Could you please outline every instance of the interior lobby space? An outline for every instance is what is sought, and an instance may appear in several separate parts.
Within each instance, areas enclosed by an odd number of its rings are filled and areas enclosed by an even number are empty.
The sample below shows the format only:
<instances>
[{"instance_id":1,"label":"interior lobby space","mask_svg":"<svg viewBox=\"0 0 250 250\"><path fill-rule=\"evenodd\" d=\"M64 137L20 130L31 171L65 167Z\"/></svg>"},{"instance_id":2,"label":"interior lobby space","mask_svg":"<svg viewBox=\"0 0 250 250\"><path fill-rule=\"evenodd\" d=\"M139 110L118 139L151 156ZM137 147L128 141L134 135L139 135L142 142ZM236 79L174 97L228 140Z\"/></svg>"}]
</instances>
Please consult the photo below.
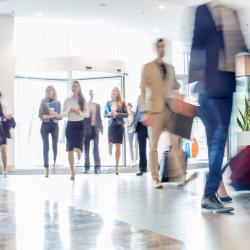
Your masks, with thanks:
<instances>
[{"instance_id":1,"label":"interior lobby space","mask_svg":"<svg viewBox=\"0 0 250 250\"><path fill-rule=\"evenodd\" d=\"M0 250L250 250L250 244L250 97L250 0L244 0L11 0L0 0ZM229 84L209 84L215 71L227 75ZM201 14L202 28L198 29L198 14ZM220 112L216 113L217 103L222 103ZM202 117L204 105L207 101L206 114ZM205 192L214 188L212 195ZM208 66L211 62L212 70Z\"/></svg>"}]
</instances>

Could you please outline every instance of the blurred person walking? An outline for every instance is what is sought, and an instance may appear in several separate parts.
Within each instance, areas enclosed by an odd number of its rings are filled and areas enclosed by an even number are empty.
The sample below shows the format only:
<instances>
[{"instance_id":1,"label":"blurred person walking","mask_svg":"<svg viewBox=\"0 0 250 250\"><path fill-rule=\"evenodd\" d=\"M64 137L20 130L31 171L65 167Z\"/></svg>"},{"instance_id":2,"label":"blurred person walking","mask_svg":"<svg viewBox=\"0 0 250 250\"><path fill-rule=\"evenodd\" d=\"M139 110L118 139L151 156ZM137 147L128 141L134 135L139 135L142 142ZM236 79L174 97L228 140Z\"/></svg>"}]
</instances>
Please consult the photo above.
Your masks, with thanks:
<instances>
[{"instance_id":1,"label":"blurred person walking","mask_svg":"<svg viewBox=\"0 0 250 250\"><path fill-rule=\"evenodd\" d=\"M142 175L147 172L147 145L148 131L147 127L143 124L143 114L140 110L141 95L140 97L139 95L138 100L137 109L136 109L134 121L133 121L136 133L137 133L137 136L139 148L139 172L135 175L139 176L143 176Z\"/></svg>"},{"instance_id":2,"label":"blurred person walking","mask_svg":"<svg viewBox=\"0 0 250 250\"><path fill-rule=\"evenodd\" d=\"M157 53L157 59L145 65L142 73L141 88L141 105L140 110L144 113L142 119L145 126L148 126L150 154L150 161L151 173L154 187L159 189L163 187L160 181L159 176L158 153L157 151L159 138L162 131L167 130L169 122L171 118L172 111L168 102L174 97L174 92L179 90L180 86L175 76L175 71L173 66L164 62L165 50L165 43L164 39L158 39L155 45ZM180 141L178 136L172 134L170 135L171 141L171 147L175 148L180 146ZM186 173L179 173L184 175ZM177 156L173 158L179 158Z\"/></svg>"},{"instance_id":3,"label":"blurred person walking","mask_svg":"<svg viewBox=\"0 0 250 250\"><path fill-rule=\"evenodd\" d=\"M189 83L198 82L195 88L199 95L199 103L198 114L205 126L207 138L209 165L209 171L206 182L204 194L201 205L205 209L210 209L219 212L231 212L233 208L224 206L217 196L217 192L220 185L223 188L221 167L223 162L224 153L232 109L233 99L233 95L236 86L235 69L235 58L236 54L246 50L244 39L240 27L238 18L235 11L223 5L217 0L198 6L196 10L194 31L191 54L189 78Z\"/></svg>"}]
</instances>

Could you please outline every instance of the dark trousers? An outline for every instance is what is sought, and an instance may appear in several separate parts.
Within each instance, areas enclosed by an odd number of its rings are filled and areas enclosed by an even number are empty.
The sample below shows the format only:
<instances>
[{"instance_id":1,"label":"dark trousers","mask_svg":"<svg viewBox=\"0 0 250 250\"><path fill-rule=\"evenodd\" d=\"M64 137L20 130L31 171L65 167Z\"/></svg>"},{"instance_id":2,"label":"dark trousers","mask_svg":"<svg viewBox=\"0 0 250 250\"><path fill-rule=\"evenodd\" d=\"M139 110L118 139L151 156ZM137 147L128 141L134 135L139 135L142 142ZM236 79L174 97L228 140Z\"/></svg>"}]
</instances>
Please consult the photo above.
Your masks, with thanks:
<instances>
[{"instance_id":1,"label":"dark trousers","mask_svg":"<svg viewBox=\"0 0 250 250\"><path fill-rule=\"evenodd\" d=\"M138 139L139 149L139 167L140 171L145 172L147 172L147 160L146 149L148 134L147 127L146 127L141 123L139 122L136 129Z\"/></svg>"},{"instance_id":2,"label":"dark trousers","mask_svg":"<svg viewBox=\"0 0 250 250\"><path fill-rule=\"evenodd\" d=\"M224 98L211 98L205 94L201 94L199 98L199 103L198 114L204 124L206 132L207 138L208 155L209 165L209 173L208 173L205 187L204 196L207 198L215 196L222 180L222 171L221 171L227 138L231 115L232 109L232 97Z\"/></svg>"},{"instance_id":3,"label":"dark trousers","mask_svg":"<svg viewBox=\"0 0 250 250\"><path fill-rule=\"evenodd\" d=\"M85 160L85 164L84 166L86 170L89 170L90 166L90 159L89 155L90 145L90 141L93 140L93 151L94 165L95 169L100 169L101 164L100 160L99 149L99 131L97 131L96 127L91 126L91 133L85 137L84 144Z\"/></svg>"},{"instance_id":4,"label":"dark trousers","mask_svg":"<svg viewBox=\"0 0 250 250\"><path fill-rule=\"evenodd\" d=\"M47 122L43 122L41 126L41 130L40 130L43 142L43 153L44 163L44 167L47 168L49 167L49 134L51 134L52 140L52 146L54 159L54 163L56 163L57 155L57 147L58 141L59 127L57 123L51 122L45 123Z\"/></svg>"}]
</instances>

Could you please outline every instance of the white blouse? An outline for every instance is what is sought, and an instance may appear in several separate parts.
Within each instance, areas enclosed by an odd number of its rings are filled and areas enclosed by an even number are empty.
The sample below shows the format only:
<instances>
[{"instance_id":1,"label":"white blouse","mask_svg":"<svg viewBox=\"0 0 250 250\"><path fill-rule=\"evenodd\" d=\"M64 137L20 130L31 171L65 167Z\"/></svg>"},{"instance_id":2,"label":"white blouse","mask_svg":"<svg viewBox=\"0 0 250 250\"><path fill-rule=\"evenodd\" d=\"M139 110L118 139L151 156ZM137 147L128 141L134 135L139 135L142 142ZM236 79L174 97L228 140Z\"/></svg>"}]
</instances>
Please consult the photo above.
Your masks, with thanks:
<instances>
[{"instance_id":1,"label":"white blouse","mask_svg":"<svg viewBox=\"0 0 250 250\"><path fill-rule=\"evenodd\" d=\"M87 103L85 103L85 106L84 111L81 111L79 106L78 101L76 98L70 97L66 99L63 106L63 111L62 116L64 117L68 117L68 121L81 121L85 119L83 118L89 117L89 111L87 107ZM72 108L80 110L80 114L70 113L69 114L69 110Z\"/></svg>"}]
</instances>

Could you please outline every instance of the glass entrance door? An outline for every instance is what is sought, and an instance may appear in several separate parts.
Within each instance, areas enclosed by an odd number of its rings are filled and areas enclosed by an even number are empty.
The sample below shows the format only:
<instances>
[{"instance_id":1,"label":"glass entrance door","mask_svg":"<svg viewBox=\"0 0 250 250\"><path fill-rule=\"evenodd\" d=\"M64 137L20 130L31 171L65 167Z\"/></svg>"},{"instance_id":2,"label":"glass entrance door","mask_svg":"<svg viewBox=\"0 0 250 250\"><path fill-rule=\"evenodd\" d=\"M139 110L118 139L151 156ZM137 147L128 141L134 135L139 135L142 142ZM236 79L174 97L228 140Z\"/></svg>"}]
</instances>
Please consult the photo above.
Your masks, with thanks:
<instances>
[{"instance_id":1,"label":"glass entrance door","mask_svg":"<svg viewBox=\"0 0 250 250\"><path fill-rule=\"evenodd\" d=\"M73 73L68 73L69 79L61 79L31 78L17 77L15 82L16 108L15 107L16 113L17 126L15 134L16 164L16 169L35 169L43 167L43 156L42 141L40 133L41 122L38 116L40 103L45 96L45 90L48 85L54 85L57 91L58 98L62 105L64 101L71 93L71 79L78 79L82 87L86 101L89 101L89 90L93 89L95 93L94 101L100 104L101 108L101 112L104 129L104 133L100 137L99 147L102 164L102 166L109 166L114 164L114 159L111 160L108 154L108 139L107 135L108 123L107 119L104 119L104 110L106 103L111 97L111 91L114 86L118 87L122 90L123 77L119 76L110 76L106 77L102 76L99 78L95 77L87 78L77 78L78 75ZM66 119L59 122L59 132L58 153L57 164L63 166L68 166L67 160L65 135ZM120 163L123 164L126 156L125 150L123 150L123 156ZM91 162L93 165L92 152L92 146L91 144L90 155ZM50 155L49 159L52 160L51 139L50 142ZM84 164L83 159L81 164Z\"/></svg>"}]
</instances>

